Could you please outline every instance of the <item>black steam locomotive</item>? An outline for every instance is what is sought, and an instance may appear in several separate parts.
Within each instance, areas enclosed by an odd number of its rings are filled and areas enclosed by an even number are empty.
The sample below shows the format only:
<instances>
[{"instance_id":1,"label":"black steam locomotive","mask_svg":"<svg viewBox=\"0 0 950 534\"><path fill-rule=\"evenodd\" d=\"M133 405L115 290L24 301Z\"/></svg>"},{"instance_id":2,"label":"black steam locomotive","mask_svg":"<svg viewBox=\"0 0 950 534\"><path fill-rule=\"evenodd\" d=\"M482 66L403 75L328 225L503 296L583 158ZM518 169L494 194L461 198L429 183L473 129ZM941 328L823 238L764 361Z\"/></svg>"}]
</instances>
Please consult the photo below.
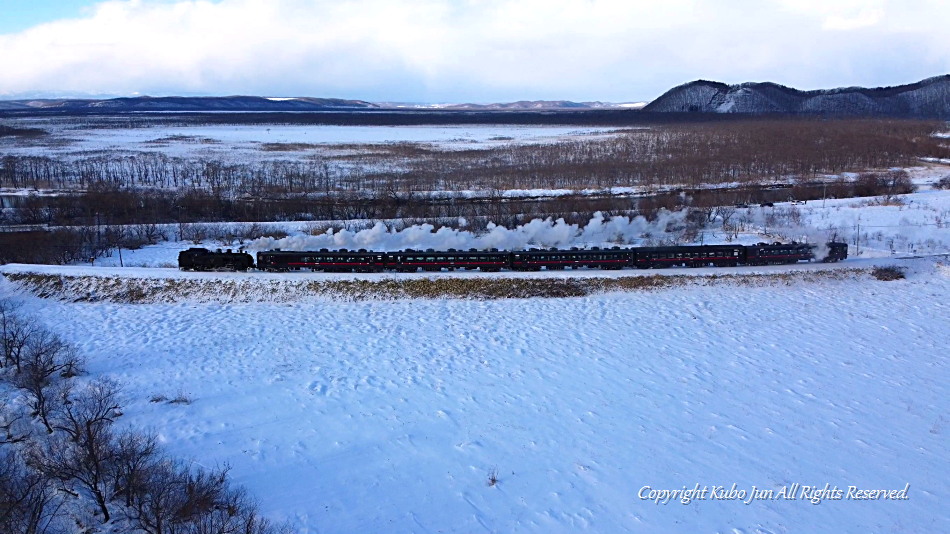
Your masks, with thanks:
<instances>
[{"instance_id":1,"label":"black steam locomotive","mask_svg":"<svg viewBox=\"0 0 950 534\"><path fill-rule=\"evenodd\" d=\"M816 260L816 246L802 243L761 243L754 245L714 245L628 248L554 249L537 249L516 251L436 250L385 252L358 250L281 251L277 250L257 252L256 268L262 271L283 272L304 270L328 272L405 272L477 269L484 272L496 272L501 270L528 271L597 268L602 269L688 267L788 264ZM192 248L179 254L179 268L191 270L245 270L255 266L251 256L242 252L213 252L206 249ZM847 243L827 243L821 262L836 262L847 258Z\"/></svg>"},{"instance_id":2,"label":"black steam locomotive","mask_svg":"<svg viewBox=\"0 0 950 534\"><path fill-rule=\"evenodd\" d=\"M254 258L246 252L232 252L231 248L223 252L219 249L212 251L205 248L190 248L180 252L178 258L179 268L183 270L206 271L222 270L235 271L246 271L254 266Z\"/></svg>"}]
</instances>

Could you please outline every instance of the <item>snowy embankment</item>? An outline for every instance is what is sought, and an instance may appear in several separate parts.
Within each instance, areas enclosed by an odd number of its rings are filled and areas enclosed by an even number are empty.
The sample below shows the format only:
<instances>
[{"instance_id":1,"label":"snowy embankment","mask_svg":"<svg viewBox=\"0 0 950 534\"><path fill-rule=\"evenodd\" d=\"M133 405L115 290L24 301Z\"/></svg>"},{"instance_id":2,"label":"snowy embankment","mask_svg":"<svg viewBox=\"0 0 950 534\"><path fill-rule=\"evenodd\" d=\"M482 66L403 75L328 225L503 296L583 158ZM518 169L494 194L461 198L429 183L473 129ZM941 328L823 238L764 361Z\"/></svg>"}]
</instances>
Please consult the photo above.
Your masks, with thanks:
<instances>
[{"instance_id":1,"label":"snowy embankment","mask_svg":"<svg viewBox=\"0 0 950 534\"><path fill-rule=\"evenodd\" d=\"M124 424L155 430L169 451L207 466L229 463L235 478L257 496L269 517L289 520L299 532L641 532L646 533L941 532L950 521L946 506L950 425L947 354L950 343L950 268L933 260L913 260L906 280L883 282L866 277L785 284L690 284L646 292L613 292L578 298L478 300L416 299L389 301L301 300L289 303L182 302L132 305L37 298L0 279L0 295L24 301L23 310L74 343L89 360L90 378L109 376L125 384ZM907 500L857 500L848 496L849 488L907 490ZM648 491L692 489L698 484L706 496L657 504ZM710 490L735 484L745 499L714 498ZM795 498L749 499L752 486ZM181 395L191 403L149 402ZM212 275L205 280L230 280L239 275ZM826 484L831 491L813 503Z\"/></svg>"},{"instance_id":2,"label":"snowy embankment","mask_svg":"<svg viewBox=\"0 0 950 534\"><path fill-rule=\"evenodd\" d=\"M149 303L202 302L208 303L289 302L320 300L388 300L418 298L453 298L486 299L544 297L577 297L615 291L640 291L690 285L741 285L762 286L817 282L823 280L844 280L865 277L875 265L894 262L852 261L846 266L819 263L761 267L602 271L590 269L528 273L520 272L486 273L476 272L341 274L317 273L203 273L153 268L108 268L13 264L0 267L0 275L39 297L75 302Z\"/></svg>"}]
</instances>

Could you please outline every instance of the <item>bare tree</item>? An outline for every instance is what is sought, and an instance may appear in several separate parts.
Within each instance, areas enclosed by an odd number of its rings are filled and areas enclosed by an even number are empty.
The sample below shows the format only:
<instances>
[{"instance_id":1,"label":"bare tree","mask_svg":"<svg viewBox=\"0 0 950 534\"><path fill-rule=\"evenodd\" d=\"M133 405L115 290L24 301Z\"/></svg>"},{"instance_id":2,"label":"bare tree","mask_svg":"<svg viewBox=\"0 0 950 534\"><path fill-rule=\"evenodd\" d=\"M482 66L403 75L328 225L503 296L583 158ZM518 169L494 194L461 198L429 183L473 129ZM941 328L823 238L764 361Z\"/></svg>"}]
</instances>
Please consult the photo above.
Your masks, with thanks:
<instances>
[{"instance_id":1,"label":"bare tree","mask_svg":"<svg viewBox=\"0 0 950 534\"><path fill-rule=\"evenodd\" d=\"M4 403L0 408L0 446L25 442L30 436L30 431L29 424L24 414L17 412L10 408L10 403Z\"/></svg>"},{"instance_id":2,"label":"bare tree","mask_svg":"<svg viewBox=\"0 0 950 534\"><path fill-rule=\"evenodd\" d=\"M149 472L153 469L158 457L158 450L157 439L155 435L135 432L125 432L116 437L117 452L113 466L113 479L115 483L114 494L124 500L125 506L130 507L135 503L136 498L147 491L147 483Z\"/></svg>"},{"instance_id":3,"label":"bare tree","mask_svg":"<svg viewBox=\"0 0 950 534\"><path fill-rule=\"evenodd\" d=\"M121 414L119 401L120 389L116 382L107 378L100 378L86 386L82 391L65 399L61 417L56 421L55 429L64 431L72 441L79 441L84 435L102 428L108 428Z\"/></svg>"},{"instance_id":4,"label":"bare tree","mask_svg":"<svg viewBox=\"0 0 950 534\"><path fill-rule=\"evenodd\" d=\"M12 366L16 372L20 371L22 356L29 341L37 332L39 328L35 321L24 319L17 314L19 306L6 300L0 302L0 343L2 350L2 360L0 366Z\"/></svg>"},{"instance_id":5,"label":"bare tree","mask_svg":"<svg viewBox=\"0 0 950 534\"><path fill-rule=\"evenodd\" d=\"M60 522L62 515L62 501L56 494L55 487L52 480L42 474L29 468L13 450L0 450L0 532L11 534L52 534L65 531Z\"/></svg>"},{"instance_id":6,"label":"bare tree","mask_svg":"<svg viewBox=\"0 0 950 534\"><path fill-rule=\"evenodd\" d=\"M50 418L51 414L59 405L55 400L57 393L64 394L66 386L61 379L73 377L83 369L83 362L75 348L56 335L46 330L37 330L29 338L23 350L20 365L20 372L15 375L14 384L28 393L33 416L39 417L49 433L53 433L53 426Z\"/></svg>"},{"instance_id":7,"label":"bare tree","mask_svg":"<svg viewBox=\"0 0 950 534\"><path fill-rule=\"evenodd\" d=\"M135 491L129 501L128 515L146 534L168 534L174 531L173 525L179 517L178 512L182 505L182 501L185 496L180 473L183 469L179 463L167 458L158 458L142 472L142 484L128 488Z\"/></svg>"},{"instance_id":8,"label":"bare tree","mask_svg":"<svg viewBox=\"0 0 950 534\"><path fill-rule=\"evenodd\" d=\"M257 506L240 487L232 487L227 477L228 467L207 470L188 466L183 462L161 457L149 465L129 508L129 516L141 529L150 534L278 534L288 531L284 528L276 527L259 515Z\"/></svg>"},{"instance_id":9,"label":"bare tree","mask_svg":"<svg viewBox=\"0 0 950 534\"><path fill-rule=\"evenodd\" d=\"M114 464L117 459L119 451L111 426L119 415L118 388L114 381L101 379L92 383L76 395L69 395L64 401L61 415L54 428L63 431L52 435L31 449L31 462L43 473L60 481L66 488L78 493L84 493L94 500L104 523L111 520L110 505L116 487L114 479Z\"/></svg>"},{"instance_id":10,"label":"bare tree","mask_svg":"<svg viewBox=\"0 0 950 534\"><path fill-rule=\"evenodd\" d=\"M728 226L730 219L734 216L736 212L736 208L728 206L717 206L714 210L714 216L718 217L722 220L722 224L724 228Z\"/></svg>"}]
</instances>

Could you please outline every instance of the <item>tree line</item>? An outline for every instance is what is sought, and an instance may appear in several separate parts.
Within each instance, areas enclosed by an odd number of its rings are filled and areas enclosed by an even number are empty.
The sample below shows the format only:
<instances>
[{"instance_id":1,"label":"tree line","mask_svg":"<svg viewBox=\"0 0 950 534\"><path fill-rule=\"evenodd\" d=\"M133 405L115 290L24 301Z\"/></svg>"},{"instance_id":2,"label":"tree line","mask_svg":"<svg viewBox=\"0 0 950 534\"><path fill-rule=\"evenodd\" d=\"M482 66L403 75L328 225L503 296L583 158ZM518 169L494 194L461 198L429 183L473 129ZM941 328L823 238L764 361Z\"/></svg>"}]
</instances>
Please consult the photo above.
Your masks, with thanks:
<instances>
[{"instance_id":1,"label":"tree line","mask_svg":"<svg viewBox=\"0 0 950 534\"><path fill-rule=\"evenodd\" d=\"M885 120L798 120L756 120L670 125L629 131L604 138L567 140L541 145L510 144L484 149L453 150L408 143L380 145L353 145L347 154L332 156L307 156L291 160L240 163L169 156L154 152L90 157L6 156L0 159L0 188L43 190L85 190L91 188L197 190L222 199L279 199L303 196L325 198L356 193L371 198L406 197L437 191L536 189L581 189L620 187L696 186L729 183L753 183L912 165L921 157L950 158L950 146L932 134L945 127L940 122Z\"/></svg>"}]
</instances>

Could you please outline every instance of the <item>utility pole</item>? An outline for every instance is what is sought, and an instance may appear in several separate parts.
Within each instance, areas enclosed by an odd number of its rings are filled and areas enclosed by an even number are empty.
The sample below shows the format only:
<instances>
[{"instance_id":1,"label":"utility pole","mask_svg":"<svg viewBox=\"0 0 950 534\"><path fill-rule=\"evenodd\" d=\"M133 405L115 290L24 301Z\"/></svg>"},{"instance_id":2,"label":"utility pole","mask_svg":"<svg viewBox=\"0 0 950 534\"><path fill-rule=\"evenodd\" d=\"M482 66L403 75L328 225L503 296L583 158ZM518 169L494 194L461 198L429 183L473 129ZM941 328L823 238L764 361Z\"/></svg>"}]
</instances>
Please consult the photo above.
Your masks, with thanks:
<instances>
[{"instance_id":1,"label":"utility pole","mask_svg":"<svg viewBox=\"0 0 950 534\"><path fill-rule=\"evenodd\" d=\"M856 256L860 256L860 241L861 237L860 226L860 217L858 218L857 227L856 249Z\"/></svg>"}]
</instances>

